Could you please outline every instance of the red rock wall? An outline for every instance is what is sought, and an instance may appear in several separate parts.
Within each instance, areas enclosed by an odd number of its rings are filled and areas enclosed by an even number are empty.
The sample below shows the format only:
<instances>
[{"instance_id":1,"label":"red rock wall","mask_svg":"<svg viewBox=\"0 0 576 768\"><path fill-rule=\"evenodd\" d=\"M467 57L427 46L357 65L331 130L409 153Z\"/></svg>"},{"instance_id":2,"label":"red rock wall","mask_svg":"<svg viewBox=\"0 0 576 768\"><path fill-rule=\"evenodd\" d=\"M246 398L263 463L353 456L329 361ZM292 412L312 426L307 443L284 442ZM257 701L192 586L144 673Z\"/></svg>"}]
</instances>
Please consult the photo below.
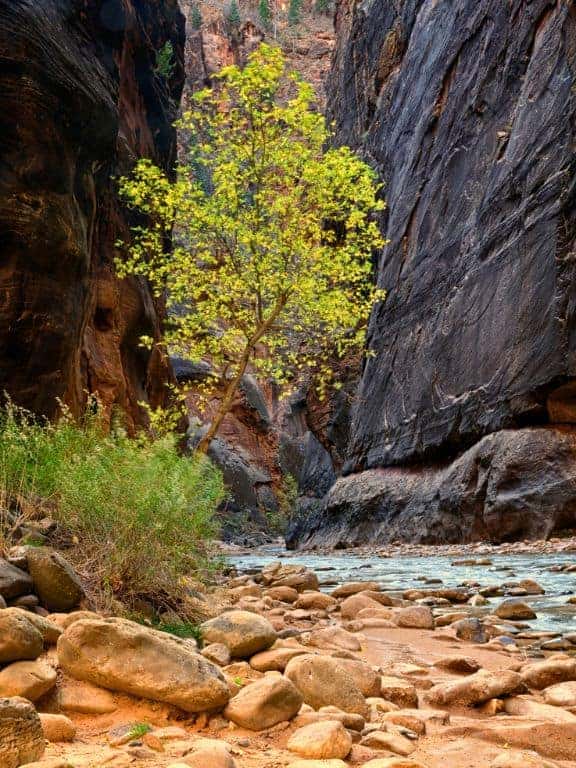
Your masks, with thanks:
<instances>
[{"instance_id":1,"label":"red rock wall","mask_svg":"<svg viewBox=\"0 0 576 768\"><path fill-rule=\"evenodd\" d=\"M143 421L139 400L162 401L171 367L158 354L139 349L138 340L143 333L158 337L163 310L143 281L132 279L121 282L114 275L115 242L126 237L133 221L116 196L114 178L128 171L137 157L148 156L168 169L175 161L176 144L173 124L183 84L184 21L176 0L149 2L135 0L0 0L0 386L19 404L52 417L57 411L57 398L63 399L77 414L83 410L87 392L97 392L109 413L116 404L126 411L130 427ZM175 49L175 68L169 81L155 72L156 54L168 40Z\"/></svg>"}]
</instances>

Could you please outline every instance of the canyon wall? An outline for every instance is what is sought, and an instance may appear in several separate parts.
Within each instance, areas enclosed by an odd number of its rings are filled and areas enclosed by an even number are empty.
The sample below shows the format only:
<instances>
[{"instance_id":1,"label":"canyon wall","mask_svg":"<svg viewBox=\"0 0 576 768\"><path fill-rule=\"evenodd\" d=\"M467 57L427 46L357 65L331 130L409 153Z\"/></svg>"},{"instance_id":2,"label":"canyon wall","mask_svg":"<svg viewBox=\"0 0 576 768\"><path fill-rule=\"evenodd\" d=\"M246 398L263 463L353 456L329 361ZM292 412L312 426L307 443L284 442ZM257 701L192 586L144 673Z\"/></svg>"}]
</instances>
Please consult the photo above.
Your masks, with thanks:
<instances>
[{"instance_id":1,"label":"canyon wall","mask_svg":"<svg viewBox=\"0 0 576 768\"><path fill-rule=\"evenodd\" d=\"M378 284L390 293L371 319L367 342L376 355L366 360L353 401L344 475L324 498L307 499L306 512L294 522L287 541L293 547L397 540L448 541L546 536L559 529L576 526L576 322L576 7L566 0L414 0L355 2L340 0L337 13L338 42L329 83L329 112L336 125L337 140L359 148L383 179L388 207L381 224L390 242L378 259Z\"/></svg>"},{"instance_id":2,"label":"canyon wall","mask_svg":"<svg viewBox=\"0 0 576 768\"><path fill-rule=\"evenodd\" d=\"M84 409L87 392L97 392L108 414L116 404L124 410L131 428L144 419L138 401L163 402L171 368L157 351L150 353L138 347L141 334L159 337L162 309L142 279L116 280L113 266L118 240L127 238L134 219L117 198L115 178L129 171L138 157L149 157L167 169L174 165L177 141L173 127L184 79L184 19L175 0L148 2L133 0L0 0L0 392L5 391L18 403L38 413L54 416L60 398L77 414ZM174 52L172 73L157 71L157 54L170 41Z\"/></svg>"}]
</instances>

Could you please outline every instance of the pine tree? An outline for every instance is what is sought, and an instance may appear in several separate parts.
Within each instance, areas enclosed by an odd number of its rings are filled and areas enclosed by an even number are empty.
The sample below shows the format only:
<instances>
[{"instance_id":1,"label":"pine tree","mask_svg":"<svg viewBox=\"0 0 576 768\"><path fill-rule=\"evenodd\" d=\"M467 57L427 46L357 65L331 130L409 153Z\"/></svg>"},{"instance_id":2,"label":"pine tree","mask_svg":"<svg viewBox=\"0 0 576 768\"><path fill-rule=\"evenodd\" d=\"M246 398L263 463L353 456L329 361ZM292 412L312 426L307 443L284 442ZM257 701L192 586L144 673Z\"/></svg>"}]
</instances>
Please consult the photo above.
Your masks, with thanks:
<instances>
[{"instance_id":1,"label":"pine tree","mask_svg":"<svg viewBox=\"0 0 576 768\"><path fill-rule=\"evenodd\" d=\"M302 6L302 0L290 0L289 8L288 13L288 22L290 26L294 26L300 23L300 19Z\"/></svg>"},{"instance_id":2,"label":"pine tree","mask_svg":"<svg viewBox=\"0 0 576 768\"><path fill-rule=\"evenodd\" d=\"M192 8L191 17L191 21L193 29L200 30L202 26L202 18L201 11L198 5L196 3Z\"/></svg>"},{"instance_id":3,"label":"pine tree","mask_svg":"<svg viewBox=\"0 0 576 768\"><path fill-rule=\"evenodd\" d=\"M317 13L322 14L329 14L331 10L331 4L330 0L316 0L315 5L315 9Z\"/></svg>"},{"instance_id":4,"label":"pine tree","mask_svg":"<svg viewBox=\"0 0 576 768\"><path fill-rule=\"evenodd\" d=\"M228 24L233 28L238 28L241 24L241 19L240 12L237 0L231 0L228 10L227 17Z\"/></svg>"},{"instance_id":5,"label":"pine tree","mask_svg":"<svg viewBox=\"0 0 576 768\"><path fill-rule=\"evenodd\" d=\"M266 29L270 26L272 15L269 0L259 0L258 12L261 23Z\"/></svg>"}]
</instances>

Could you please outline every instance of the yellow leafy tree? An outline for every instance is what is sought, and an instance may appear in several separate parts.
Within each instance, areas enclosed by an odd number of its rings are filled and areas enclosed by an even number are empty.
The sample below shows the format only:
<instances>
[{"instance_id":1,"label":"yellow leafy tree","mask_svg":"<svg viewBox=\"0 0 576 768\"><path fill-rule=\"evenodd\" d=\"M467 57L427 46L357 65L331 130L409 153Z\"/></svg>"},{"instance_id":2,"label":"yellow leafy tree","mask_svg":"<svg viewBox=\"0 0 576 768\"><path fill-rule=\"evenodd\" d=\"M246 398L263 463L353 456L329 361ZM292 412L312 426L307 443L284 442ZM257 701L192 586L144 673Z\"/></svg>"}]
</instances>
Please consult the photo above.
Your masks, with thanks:
<instances>
[{"instance_id":1,"label":"yellow leafy tree","mask_svg":"<svg viewBox=\"0 0 576 768\"><path fill-rule=\"evenodd\" d=\"M120 190L127 203L145 215L149 226L136 229L126 257L118 262L119 273L145 276L158 294L165 294L172 314L162 342L172 351L195 361L208 360L214 373L212 383L222 391L217 410L198 448L205 452L231 407L246 370L251 368L283 385L306 371L314 371L322 387L329 382L328 359L363 347L367 319L374 303L385 297L371 282L371 254L384 243L372 214L383 209L375 173L347 147L329 148L330 136L323 116L313 109L313 89L294 73L288 73L282 53L276 48L261 44L243 68L228 66L218 74L213 88L196 93L192 109L184 114L178 126L187 137L188 155L174 181L148 160L140 160L131 176L120 180ZM165 246L173 229L181 235L172 251Z\"/></svg>"}]
</instances>

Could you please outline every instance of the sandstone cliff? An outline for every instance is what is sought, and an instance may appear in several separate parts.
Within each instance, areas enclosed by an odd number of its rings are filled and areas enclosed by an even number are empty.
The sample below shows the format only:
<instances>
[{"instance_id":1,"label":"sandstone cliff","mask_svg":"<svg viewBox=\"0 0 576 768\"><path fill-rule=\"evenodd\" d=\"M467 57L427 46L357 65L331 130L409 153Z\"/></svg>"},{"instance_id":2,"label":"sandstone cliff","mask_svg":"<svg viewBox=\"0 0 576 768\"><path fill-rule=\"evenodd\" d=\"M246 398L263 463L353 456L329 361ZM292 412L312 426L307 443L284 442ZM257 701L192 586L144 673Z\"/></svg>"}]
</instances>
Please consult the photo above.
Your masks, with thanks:
<instances>
[{"instance_id":1,"label":"sandstone cliff","mask_svg":"<svg viewBox=\"0 0 576 768\"><path fill-rule=\"evenodd\" d=\"M389 207L381 223L390 243L378 260L378 283L389 291L389 299L371 319L368 342L377 354L364 365L352 412L345 475L311 515L295 523L289 539L292 546L415 538L425 541L541 536L576 524L575 382L576 172L574 149L576 137L576 10L572 2L476 0L353 3L341 0L337 14L338 41L329 88L329 108L339 140L360 148L381 174Z\"/></svg>"},{"instance_id":2,"label":"sandstone cliff","mask_svg":"<svg viewBox=\"0 0 576 768\"><path fill-rule=\"evenodd\" d=\"M133 0L0 0L0 387L27 408L52 417L60 397L77 413L83 409L87 391L98 393L109 413L115 403L126 411L131 426L142 421L138 400L162 401L169 368L157 352L151 354L139 348L138 341L143 333L158 337L162 312L144 283L135 279L119 282L114 275L115 242L128 236L131 218L116 196L114 178L128 171L137 157L149 156L167 169L174 164L176 145L173 124L183 83L184 20L176 0L143 3ZM174 49L174 68L169 78L156 71L157 54L169 40Z\"/></svg>"}]
</instances>

